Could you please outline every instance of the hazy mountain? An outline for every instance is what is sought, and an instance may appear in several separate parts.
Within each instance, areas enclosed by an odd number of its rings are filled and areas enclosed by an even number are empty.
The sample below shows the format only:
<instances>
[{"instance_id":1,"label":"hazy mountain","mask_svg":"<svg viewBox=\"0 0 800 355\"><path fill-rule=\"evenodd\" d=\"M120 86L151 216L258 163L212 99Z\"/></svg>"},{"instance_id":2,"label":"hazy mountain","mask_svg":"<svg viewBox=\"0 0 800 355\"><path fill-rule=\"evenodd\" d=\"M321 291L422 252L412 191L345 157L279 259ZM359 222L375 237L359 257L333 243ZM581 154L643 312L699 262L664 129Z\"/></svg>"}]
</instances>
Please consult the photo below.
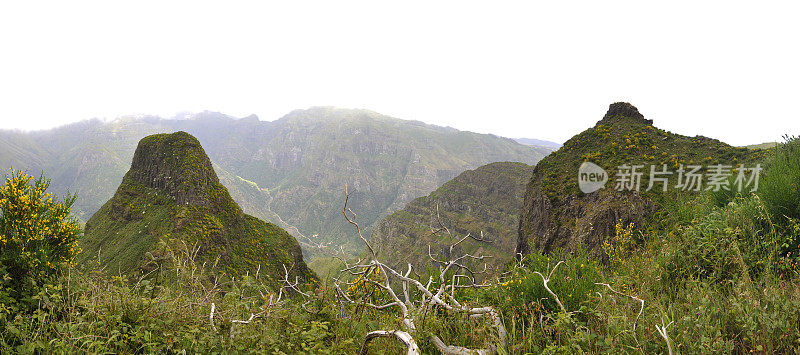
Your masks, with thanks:
<instances>
[{"instance_id":1,"label":"hazy mountain","mask_svg":"<svg viewBox=\"0 0 800 355\"><path fill-rule=\"evenodd\" d=\"M766 143L755 144L744 146L745 147L751 149L762 149L775 148L778 144L778 142L764 142Z\"/></svg>"},{"instance_id":2,"label":"hazy mountain","mask_svg":"<svg viewBox=\"0 0 800 355\"><path fill-rule=\"evenodd\" d=\"M136 149L130 168L113 196L86 223L85 236L80 242L85 252L79 257L85 261L99 256L99 263L124 272L143 271L153 266L147 263L152 259L168 258L165 248L159 248L159 241L166 241L170 250L191 249L197 264L215 265L229 275L259 270L277 280L283 271L283 264L295 274L309 280L313 275L304 263L300 247L295 239L281 228L244 213L220 183L208 157L197 139L184 132L153 135L143 138Z\"/></svg>"},{"instance_id":3,"label":"hazy mountain","mask_svg":"<svg viewBox=\"0 0 800 355\"><path fill-rule=\"evenodd\" d=\"M558 143L549 141L529 138L515 138L514 140L519 143L525 145L542 147L549 148L554 150L559 148L563 145Z\"/></svg>"},{"instance_id":4,"label":"hazy mountain","mask_svg":"<svg viewBox=\"0 0 800 355\"><path fill-rule=\"evenodd\" d=\"M458 246L458 252L490 256L486 263L494 270L501 268L511 259L516 246L519 212L522 205L525 187L534 168L523 163L497 162L466 171L446 183L427 196L415 199L402 209L384 218L373 233L371 241L381 260L397 267L410 263L419 268L432 264L428 255L428 246L435 253L441 253L443 247L452 243L446 233L432 234L432 228L439 228L439 222L449 229L454 238L460 238L468 234L485 239L490 242L480 242L469 238Z\"/></svg>"},{"instance_id":5,"label":"hazy mountain","mask_svg":"<svg viewBox=\"0 0 800 355\"><path fill-rule=\"evenodd\" d=\"M53 182L52 188L57 192L69 190L79 194L74 210L85 221L112 195L127 170L138 140L150 134L185 131L197 137L214 163L221 182L229 188L231 195L247 213L280 225L298 237L319 235L320 240L346 244L352 250L360 250L352 229L341 216L345 184L354 192L351 205L368 236L381 218L402 207L415 198L425 195L463 171L496 161L516 161L533 165L550 151L546 148L521 145L509 139L486 134L479 134L388 117L371 111L320 107L294 111L279 120L270 122L260 121L254 116L238 119L218 113L206 112L179 119L164 119L149 116L123 118L107 123L97 120L86 121L49 130L26 133L0 130L0 166L26 169L35 174L43 171Z\"/></svg>"}]
</instances>

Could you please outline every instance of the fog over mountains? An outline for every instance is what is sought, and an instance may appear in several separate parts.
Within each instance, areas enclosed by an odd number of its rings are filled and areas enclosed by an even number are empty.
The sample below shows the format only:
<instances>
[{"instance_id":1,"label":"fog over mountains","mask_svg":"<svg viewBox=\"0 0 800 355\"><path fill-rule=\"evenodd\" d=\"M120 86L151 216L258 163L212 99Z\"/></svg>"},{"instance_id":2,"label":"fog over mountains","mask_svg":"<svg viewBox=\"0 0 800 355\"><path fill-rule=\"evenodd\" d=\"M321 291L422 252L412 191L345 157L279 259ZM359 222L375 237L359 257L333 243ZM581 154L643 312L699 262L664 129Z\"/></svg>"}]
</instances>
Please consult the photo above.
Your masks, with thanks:
<instances>
[{"instance_id":1,"label":"fog over mountains","mask_svg":"<svg viewBox=\"0 0 800 355\"><path fill-rule=\"evenodd\" d=\"M294 111L273 122L259 121L257 117L234 118L220 113L207 112L168 119L152 116L122 118L109 122L90 120L43 131L27 132L0 130L0 164L51 177L53 191L60 193L68 190L78 194L73 212L84 221L89 219L113 194L129 167L137 141L150 134L185 131L197 137L207 152L222 183L245 212L283 227L296 236L301 243L312 237L315 241L340 243L352 251L357 251L354 231L341 215L345 185L354 192L350 204L367 236L383 217L402 208L413 199L427 194L464 171L497 161L510 161L534 164L554 148L540 145L522 145L511 139L389 117L372 111L316 107Z\"/></svg>"}]
</instances>

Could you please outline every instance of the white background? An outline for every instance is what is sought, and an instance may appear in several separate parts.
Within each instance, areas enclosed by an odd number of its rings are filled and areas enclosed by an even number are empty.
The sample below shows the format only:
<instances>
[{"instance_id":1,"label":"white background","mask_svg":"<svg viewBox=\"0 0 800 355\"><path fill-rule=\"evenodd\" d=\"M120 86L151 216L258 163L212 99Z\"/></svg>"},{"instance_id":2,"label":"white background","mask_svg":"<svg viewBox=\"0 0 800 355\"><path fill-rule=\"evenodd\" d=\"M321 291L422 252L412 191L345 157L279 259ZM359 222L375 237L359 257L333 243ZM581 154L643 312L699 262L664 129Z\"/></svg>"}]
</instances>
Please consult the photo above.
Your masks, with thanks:
<instances>
[{"instance_id":1,"label":"white background","mask_svg":"<svg viewBox=\"0 0 800 355\"><path fill-rule=\"evenodd\" d=\"M60 2L3 2L0 6L0 128L42 129L94 117L110 119L129 114L155 114L172 117L176 112L214 110L239 117L255 113L263 120L274 120L294 109L322 105L369 109L396 117L512 137L531 137L561 142L597 122L613 101L630 101L661 128L688 135L702 134L737 145L779 140L784 133L800 134L800 9L791 3L755 2L587 2L381 2L285 1L273 3L258 2L136 1Z\"/></svg>"}]
</instances>

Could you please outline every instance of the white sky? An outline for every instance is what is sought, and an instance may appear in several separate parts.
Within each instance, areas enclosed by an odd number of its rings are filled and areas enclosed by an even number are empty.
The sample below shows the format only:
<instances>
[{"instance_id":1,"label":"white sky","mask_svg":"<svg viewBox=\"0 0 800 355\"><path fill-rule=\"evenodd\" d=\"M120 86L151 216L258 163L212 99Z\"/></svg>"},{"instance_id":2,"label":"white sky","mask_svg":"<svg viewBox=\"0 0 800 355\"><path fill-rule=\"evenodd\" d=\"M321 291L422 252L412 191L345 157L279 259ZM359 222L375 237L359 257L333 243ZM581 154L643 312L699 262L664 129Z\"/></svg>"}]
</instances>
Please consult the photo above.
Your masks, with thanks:
<instances>
[{"instance_id":1,"label":"white sky","mask_svg":"<svg viewBox=\"0 0 800 355\"><path fill-rule=\"evenodd\" d=\"M213 110L240 117L256 113L263 120L274 120L294 109L322 105L371 109L388 115L485 133L563 141L596 123L613 101L630 101L661 128L688 135L702 134L738 145L777 140L785 133L800 134L800 6L792 3L684 2L542 2L383 2L283 1L274 3L254 2L143 1L127 2L9 2L0 3L0 128L42 129L93 117L112 118L133 113L172 116L175 112Z\"/></svg>"}]
</instances>

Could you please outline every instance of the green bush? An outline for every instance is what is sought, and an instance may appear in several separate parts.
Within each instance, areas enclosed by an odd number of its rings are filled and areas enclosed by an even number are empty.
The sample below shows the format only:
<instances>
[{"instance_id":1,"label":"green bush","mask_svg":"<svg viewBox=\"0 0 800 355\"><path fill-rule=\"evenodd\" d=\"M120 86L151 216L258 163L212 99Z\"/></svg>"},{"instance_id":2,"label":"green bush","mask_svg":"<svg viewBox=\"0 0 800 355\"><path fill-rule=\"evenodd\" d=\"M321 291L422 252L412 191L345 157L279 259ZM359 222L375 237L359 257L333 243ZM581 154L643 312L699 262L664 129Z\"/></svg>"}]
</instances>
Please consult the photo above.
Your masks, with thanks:
<instances>
[{"instance_id":1,"label":"green bush","mask_svg":"<svg viewBox=\"0 0 800 355\"><path fill-rule=\"evenodd\" d=\"M567 311L577 311L595 291L596 287L595 283L601 281L600 268L594 260L589 259L586 251L578 252L573 255L557 251L546 254L533 250L524 261L525 267L516 269L504 282L498 284L493 293L505 314L524 314L531 311L530 306L541 302L544 312L554 312L560 310L552 297L544 288L542 276L536 273L537 271L546 277L559 261L564 261L553 273L548 286L557 295Z\"/></svg>"},{"instance_id":2,"label":"green bush","mask_svg":"<svg viewBox=\"0 0 800 355\"><path fill-rule=\"evenodd\" d=\"M744 198L738 197L723 207L716 207L709 211L704 208L695 209L699 213L685 225L676 226L677 232L670 248L661 256L661 266L665 271L665 277L661 279L670 285L683 280L697 278L708 279L712 281L730 280L741 274L762 273L775 261L778 242L780 237L775 231L760 200L754 197ZM705 199L699 196L697 204L702 204Z\"/></svg>"},{"instance_id":3,"label":"green bush","mask_svg":"<svg viewBox=\"0 0 800 355\"><path fill-rule=\"evenodd\" d=\"M76 254L80 252L77 241L81 233L76 220L68 215L75 196L69 196L60 202L56 202L52 194L46 192L50 182L42 177L35 180L29 175L12 169L6 177L5 185L0 188L0 314L26 310L34 300L30 298L37 293L40 286L54 275L58 267L63 263L71 263Z\"/></svg>"},{"instance_id":4,"label":"green bush","mask_svg":"<svg viewBox=\"0 0 800 355\"><path fill-rule=\"evenodd\" d=\"M749 187L740 189L736 187L736 180L738 172L732 174L727 180L727 186L730 188L721 188L718 190L709 190L708 194L713 205L717 207L723 207L738 197L745 197L750 196Z\"/></svg>"},{"instance_id":5,"label":"green bush","mask_svg":"<svg viewBox=\"0 0 800 355\"><path fill-rule=\"evenodd\" d=\"M796 137L786 137L785 144L780 144L776 147L774 152L768 159L765 165L762 178L760 180L759 187L756 193L764 202L774 221L782 225L787 224L788 219L800 219L800 140Z\"/></svg>"}]
</instances>

